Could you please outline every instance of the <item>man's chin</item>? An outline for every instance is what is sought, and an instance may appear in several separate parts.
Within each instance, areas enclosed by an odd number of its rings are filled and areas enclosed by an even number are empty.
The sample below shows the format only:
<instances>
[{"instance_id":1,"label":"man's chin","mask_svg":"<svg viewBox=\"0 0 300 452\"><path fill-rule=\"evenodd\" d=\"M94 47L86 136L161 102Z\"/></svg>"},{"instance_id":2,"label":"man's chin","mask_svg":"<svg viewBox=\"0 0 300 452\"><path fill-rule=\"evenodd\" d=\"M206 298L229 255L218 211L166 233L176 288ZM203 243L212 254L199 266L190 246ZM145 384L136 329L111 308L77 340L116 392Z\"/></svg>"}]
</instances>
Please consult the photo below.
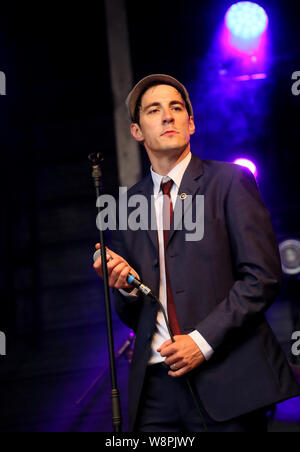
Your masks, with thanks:
<instances>
[{"instance_id":1,"label":"man's chin","mask_svg":"<svg viewBox=\"0 0 300 452\"><path fill-rule=\"evenodd\" d=\"M180 142L174 140L170 140L163 143L159 143L158 147L156 149L158 152L171 151L173 150L176 151L184 149L190 144L182 141Z\"/></svg>"},{"instance_id":2,"label":"man's chin","mask_svg":"<svg viewBox=\"0 0 300 452\"><path fill-rule=\"evenodd\" d=\"M187 149L188 145L183 145L185 146L180 145L182 146L167 146L163 148L158 149L157 152L163 155L164 154L171 153L169 154L173 153L177 155L180 155Z\"/></svg>"}]
</instances>

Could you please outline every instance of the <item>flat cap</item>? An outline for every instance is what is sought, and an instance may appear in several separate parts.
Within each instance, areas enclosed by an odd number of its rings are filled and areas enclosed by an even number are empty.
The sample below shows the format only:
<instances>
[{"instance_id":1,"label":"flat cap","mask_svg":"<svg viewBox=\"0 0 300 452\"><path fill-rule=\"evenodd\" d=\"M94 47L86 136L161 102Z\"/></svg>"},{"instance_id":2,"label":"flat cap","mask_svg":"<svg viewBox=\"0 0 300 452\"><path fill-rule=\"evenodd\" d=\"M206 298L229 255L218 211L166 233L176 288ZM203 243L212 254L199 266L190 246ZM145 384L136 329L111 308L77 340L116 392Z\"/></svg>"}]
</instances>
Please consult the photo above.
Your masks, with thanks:
<instances>
[{"instance_id":1,"label":"flat cap","mask_svg":"<svg viewBox=\"0 0 300 452\"><path fill-rule=\"evenodd\" d=\"M185 102L186 106L189 116L193 116L193 110L191 102L189 96L188 92L183 84L173 77L169 75L163 74L153 74L143 78L137 83L129 94L126 100L126 105L131 122L134 121L134 115L137 103L142 93L146 91L146 89L155 83L160 82L174 86L181 94Z\"/></svg>"}]
</instances>

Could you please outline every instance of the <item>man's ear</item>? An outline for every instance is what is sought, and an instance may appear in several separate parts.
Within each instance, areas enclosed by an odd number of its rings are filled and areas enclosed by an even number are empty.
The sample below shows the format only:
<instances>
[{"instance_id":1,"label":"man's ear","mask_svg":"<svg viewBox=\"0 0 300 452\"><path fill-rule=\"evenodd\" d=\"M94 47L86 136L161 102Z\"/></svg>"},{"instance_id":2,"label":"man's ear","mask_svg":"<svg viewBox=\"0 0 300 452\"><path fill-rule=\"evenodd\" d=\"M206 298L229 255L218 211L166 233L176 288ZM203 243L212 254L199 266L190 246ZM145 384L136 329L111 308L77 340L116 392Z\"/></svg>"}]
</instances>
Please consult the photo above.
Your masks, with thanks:
<instances>
[{"instance_id":1,"label":"man's ear","mask_svg":"<svg viewBox=\"0 0 300 452\"><path fill-rule=\"evenodd\" d=\"M137 123L131 123L130 128L131 135L133 136L135 140L139 142L143 142L144 141L144 137L140 127Z\"/></svg>"},{"instance_id":2,"label":"man's ear","mask_svg":"<svg viewBox=\"0 0 300 452\"><path fill-rule=\"evenodd\" d=\"M190 116L189 121L189 129L190 135L193 135L195 132L195 125L193 116Z\"/></svg>"}]
</instances>

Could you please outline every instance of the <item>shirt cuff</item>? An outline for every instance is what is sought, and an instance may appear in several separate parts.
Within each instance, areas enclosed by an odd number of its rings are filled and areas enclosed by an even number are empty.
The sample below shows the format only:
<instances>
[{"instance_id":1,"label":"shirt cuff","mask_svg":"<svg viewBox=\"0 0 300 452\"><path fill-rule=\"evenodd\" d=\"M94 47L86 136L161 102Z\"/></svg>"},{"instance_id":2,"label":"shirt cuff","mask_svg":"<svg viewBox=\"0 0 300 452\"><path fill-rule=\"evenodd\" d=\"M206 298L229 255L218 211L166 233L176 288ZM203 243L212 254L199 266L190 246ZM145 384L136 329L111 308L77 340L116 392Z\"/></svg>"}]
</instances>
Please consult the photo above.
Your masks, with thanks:
<instances>
[{"instance_id":1,"label":"shirt cuff","mask_svg":"<svg viewBox=\"0 0 300 452\"><path fill-rule=\"evenodd\" d=\"M209 360L213 354L214 352L213 348L210 346L200 333L196 330L195 330L188 334L189 335L199 347L206 360Z\"/></svg>"}]
</instances>

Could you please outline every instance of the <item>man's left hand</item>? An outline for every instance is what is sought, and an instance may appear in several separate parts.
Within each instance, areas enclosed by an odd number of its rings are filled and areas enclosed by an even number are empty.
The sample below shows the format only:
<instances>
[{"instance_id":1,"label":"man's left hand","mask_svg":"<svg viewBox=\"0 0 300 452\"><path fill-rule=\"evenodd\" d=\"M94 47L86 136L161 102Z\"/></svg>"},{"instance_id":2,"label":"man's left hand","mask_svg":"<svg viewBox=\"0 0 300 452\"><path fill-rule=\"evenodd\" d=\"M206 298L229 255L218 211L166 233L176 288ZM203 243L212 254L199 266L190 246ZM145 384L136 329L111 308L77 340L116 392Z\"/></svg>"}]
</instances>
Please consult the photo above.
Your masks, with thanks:
<instances>
[{"instance_id":1,"label":"man's left hand","mask_svg":"<svg viewBox=\"0 0 300 452\"><path fill-rule=\"evenodd\" d=\"M164 342L157 350L161 355L162 357L166 357L165 363L170 366L170 370L168 374L173 377L179 377L189 372L197 367L205 361L205 358L198 346L194 341L189 335L179 335L175 336L174 335L175 343L170 340Z\"/></svg>"}]
</instances>

